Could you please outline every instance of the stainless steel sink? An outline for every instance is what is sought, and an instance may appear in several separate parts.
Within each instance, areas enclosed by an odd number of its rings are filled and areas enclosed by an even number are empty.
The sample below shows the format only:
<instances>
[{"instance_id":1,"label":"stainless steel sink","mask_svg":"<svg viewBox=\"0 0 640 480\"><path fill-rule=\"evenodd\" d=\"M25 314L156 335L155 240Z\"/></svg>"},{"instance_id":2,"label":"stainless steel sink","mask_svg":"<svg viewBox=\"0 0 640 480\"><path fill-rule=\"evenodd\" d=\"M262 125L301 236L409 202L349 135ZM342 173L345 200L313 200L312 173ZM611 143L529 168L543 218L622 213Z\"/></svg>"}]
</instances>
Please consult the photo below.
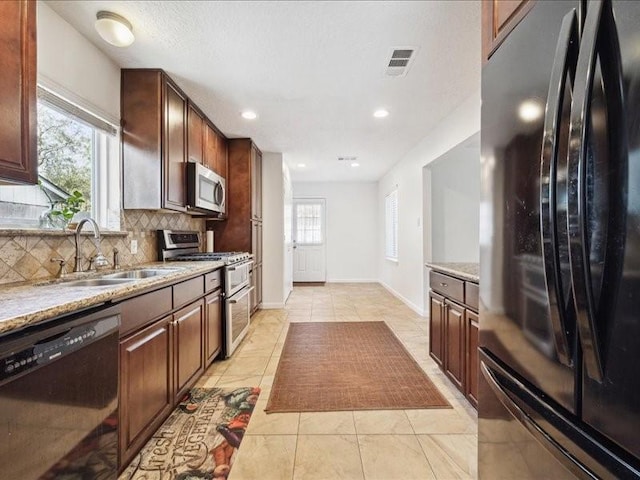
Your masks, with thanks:
<instances>
[{"instance_id":1,"label":"stainless steel sink","mask_svg":"<svg viewBox=\"0 0 640 480\"><path fill-rule=\"evenodd\" d=\"M66 286L77 287L93 287L112 286L134 282L136 280L133 278L106 278L101 278L85 279L66 282L62 282L60 285Z\"/></svg>"},{"instance_id":2,"label":"stainless steel sink","mask_svg":"<svg viewBox=\"0 0 640 480\"><path fill-rule=\"evenodd\" d=\"M156 276L160 276L170 274L181 269L176 268L170 268L160 269L146 268L148 269L143 269L121 272L105 275L101 278L110 279L142 279Z\"/></svg>"}]
</instances>

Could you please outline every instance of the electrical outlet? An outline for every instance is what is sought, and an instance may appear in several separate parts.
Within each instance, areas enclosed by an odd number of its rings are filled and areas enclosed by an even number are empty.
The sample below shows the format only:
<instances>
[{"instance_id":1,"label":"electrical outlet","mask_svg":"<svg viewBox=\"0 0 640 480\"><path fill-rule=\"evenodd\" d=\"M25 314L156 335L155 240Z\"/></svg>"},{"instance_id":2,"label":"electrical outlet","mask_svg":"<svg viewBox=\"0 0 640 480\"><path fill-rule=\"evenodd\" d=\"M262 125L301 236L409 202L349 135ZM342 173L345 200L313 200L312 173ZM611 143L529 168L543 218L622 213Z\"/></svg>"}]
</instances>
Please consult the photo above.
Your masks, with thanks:
<instances>
[{"instance_id":1,"label":"electrical outlet","mask_svg":"<svg viewBox=\"0 0 640 480\"><path fill-rule=\"evenodd\" d=\"M138 244L137 240L131 240L130 249L132 255L133 255L137 254L138 248Z\"/></svg>"}]
</instances>

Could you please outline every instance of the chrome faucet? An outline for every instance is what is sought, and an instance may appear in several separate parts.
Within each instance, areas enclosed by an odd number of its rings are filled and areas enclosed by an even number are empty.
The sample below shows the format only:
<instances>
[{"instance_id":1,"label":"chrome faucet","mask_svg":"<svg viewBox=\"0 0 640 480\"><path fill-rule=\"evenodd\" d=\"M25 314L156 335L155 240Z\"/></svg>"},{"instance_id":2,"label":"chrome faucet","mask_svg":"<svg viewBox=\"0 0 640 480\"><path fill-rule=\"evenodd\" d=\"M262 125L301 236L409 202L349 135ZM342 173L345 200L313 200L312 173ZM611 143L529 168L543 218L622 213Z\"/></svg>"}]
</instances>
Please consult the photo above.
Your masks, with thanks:
<instances>
[{"instance_id":1,"label":"chrome faucet","mask_svg":"<svg viewBox=\"0 0 640 480\"><path fill-rule=\"evenodd\" d=\"M109 262L104 256L101 251L100 244L101 237L99 228L96 222L91 218L83 218L78 224L75 233L75 248L76 250L74 272L80 272L84 271L82 264L82 260L80 252L80 233L85 223L90 223L93 229L94 235L94 242L97 252L90 260L89 268L90 270L92 264L96 270L101 268L105 268L109 266Z\"/></svg>"}]
</instances>

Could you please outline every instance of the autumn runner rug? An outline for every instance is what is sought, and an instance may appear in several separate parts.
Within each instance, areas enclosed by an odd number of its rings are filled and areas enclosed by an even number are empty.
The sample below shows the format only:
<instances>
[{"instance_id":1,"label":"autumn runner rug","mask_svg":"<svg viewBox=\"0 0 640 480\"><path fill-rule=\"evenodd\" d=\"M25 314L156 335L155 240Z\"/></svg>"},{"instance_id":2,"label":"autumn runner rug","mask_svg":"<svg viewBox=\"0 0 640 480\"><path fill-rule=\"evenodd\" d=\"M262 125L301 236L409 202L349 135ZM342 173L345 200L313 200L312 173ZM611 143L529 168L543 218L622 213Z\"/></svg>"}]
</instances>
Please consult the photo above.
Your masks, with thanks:
<instances>
[{"instance_id":1,"label":"autumn runner rug","mask_svg":"<svg viewBox=\"0 0 640 480\"><path fill-rule=\"evenodd\" d=\"M122 473L118 480L184 480L211 479L222 480L227 478L260 392L259 388L243 387L234 389L206 388L195 388L190 391L179 405Z\"/></svg>"},{"instance_id":2,"label":"autumn runner rug","mask_svg":"<svg viewBox=\"0 0 640 480\"><path fill-rule=\"evenodd\" d=\"M266 413L283 412L308 412L352 410L451 408L449 403L384 322L311 322L291 323L287 335L266 409Z\"/></svg>"}]
</instances>

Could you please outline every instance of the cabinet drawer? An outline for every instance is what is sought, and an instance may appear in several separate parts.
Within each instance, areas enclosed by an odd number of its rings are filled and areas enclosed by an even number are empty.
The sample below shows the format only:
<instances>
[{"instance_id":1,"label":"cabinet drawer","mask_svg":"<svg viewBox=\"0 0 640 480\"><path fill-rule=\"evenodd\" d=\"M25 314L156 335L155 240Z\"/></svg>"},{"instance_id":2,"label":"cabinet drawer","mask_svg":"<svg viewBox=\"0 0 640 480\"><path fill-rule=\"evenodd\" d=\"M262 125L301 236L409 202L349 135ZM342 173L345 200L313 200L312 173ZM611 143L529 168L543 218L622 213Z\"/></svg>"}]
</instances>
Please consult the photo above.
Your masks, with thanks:
<instances>
[{"instance_id":1,"label":"cabinet drawer","mask_svg":"<svg viewBox=\"0 0 640 480\"><path fill-rule=\"evenodd\" d=\"M471 282L465 282L465 304L474 310L478 311L479 307L479 285Z\"/></svg>"},{"instance_id":2,"label":"cabinet drawer","mask_svg":"<svg viewBox=\"0 0 640 480\"><path fill-rule=\"evenodd\" d=\"M120 335L121 337L159 317L165 315L172 310L172 298L171 287L167 287L156 291L139 296L123 302L121 305L121 322Z\"/></svg>"},{"instance_id":3,"label":"cabinet drawer","mask_svg":"<svg viewBox=\"0 0 640 480\"><path fill-rule=\"evenodd\" d=\"M432 271L430 273L430 288L435 291L453 300L464 303L464 282L455 278Z\"/></svg>"},{"instance_id":4,"label":"cabinet drawer","mask_svg":"<svg viewBox=\"0 0 640 480\"><path fill-rule=\"evenodd\" d=\"M204 277L205 292L210 292L217 289L221 287L222 277L221 273L223 269L220 269L213 272L206 274Z\"/></svg>"},{"instance_id":5,"label":"cabinet drawer","mask_svg":"<svg viewBox=\"0 0 640 480\"><path fill-rule=\"evenodd\" d=\"M176 308L187 304L204 295L204 287L203 276L199 276L197 277L180 283L173 286L173 307Z\"/></svg>"}]
</instances>

